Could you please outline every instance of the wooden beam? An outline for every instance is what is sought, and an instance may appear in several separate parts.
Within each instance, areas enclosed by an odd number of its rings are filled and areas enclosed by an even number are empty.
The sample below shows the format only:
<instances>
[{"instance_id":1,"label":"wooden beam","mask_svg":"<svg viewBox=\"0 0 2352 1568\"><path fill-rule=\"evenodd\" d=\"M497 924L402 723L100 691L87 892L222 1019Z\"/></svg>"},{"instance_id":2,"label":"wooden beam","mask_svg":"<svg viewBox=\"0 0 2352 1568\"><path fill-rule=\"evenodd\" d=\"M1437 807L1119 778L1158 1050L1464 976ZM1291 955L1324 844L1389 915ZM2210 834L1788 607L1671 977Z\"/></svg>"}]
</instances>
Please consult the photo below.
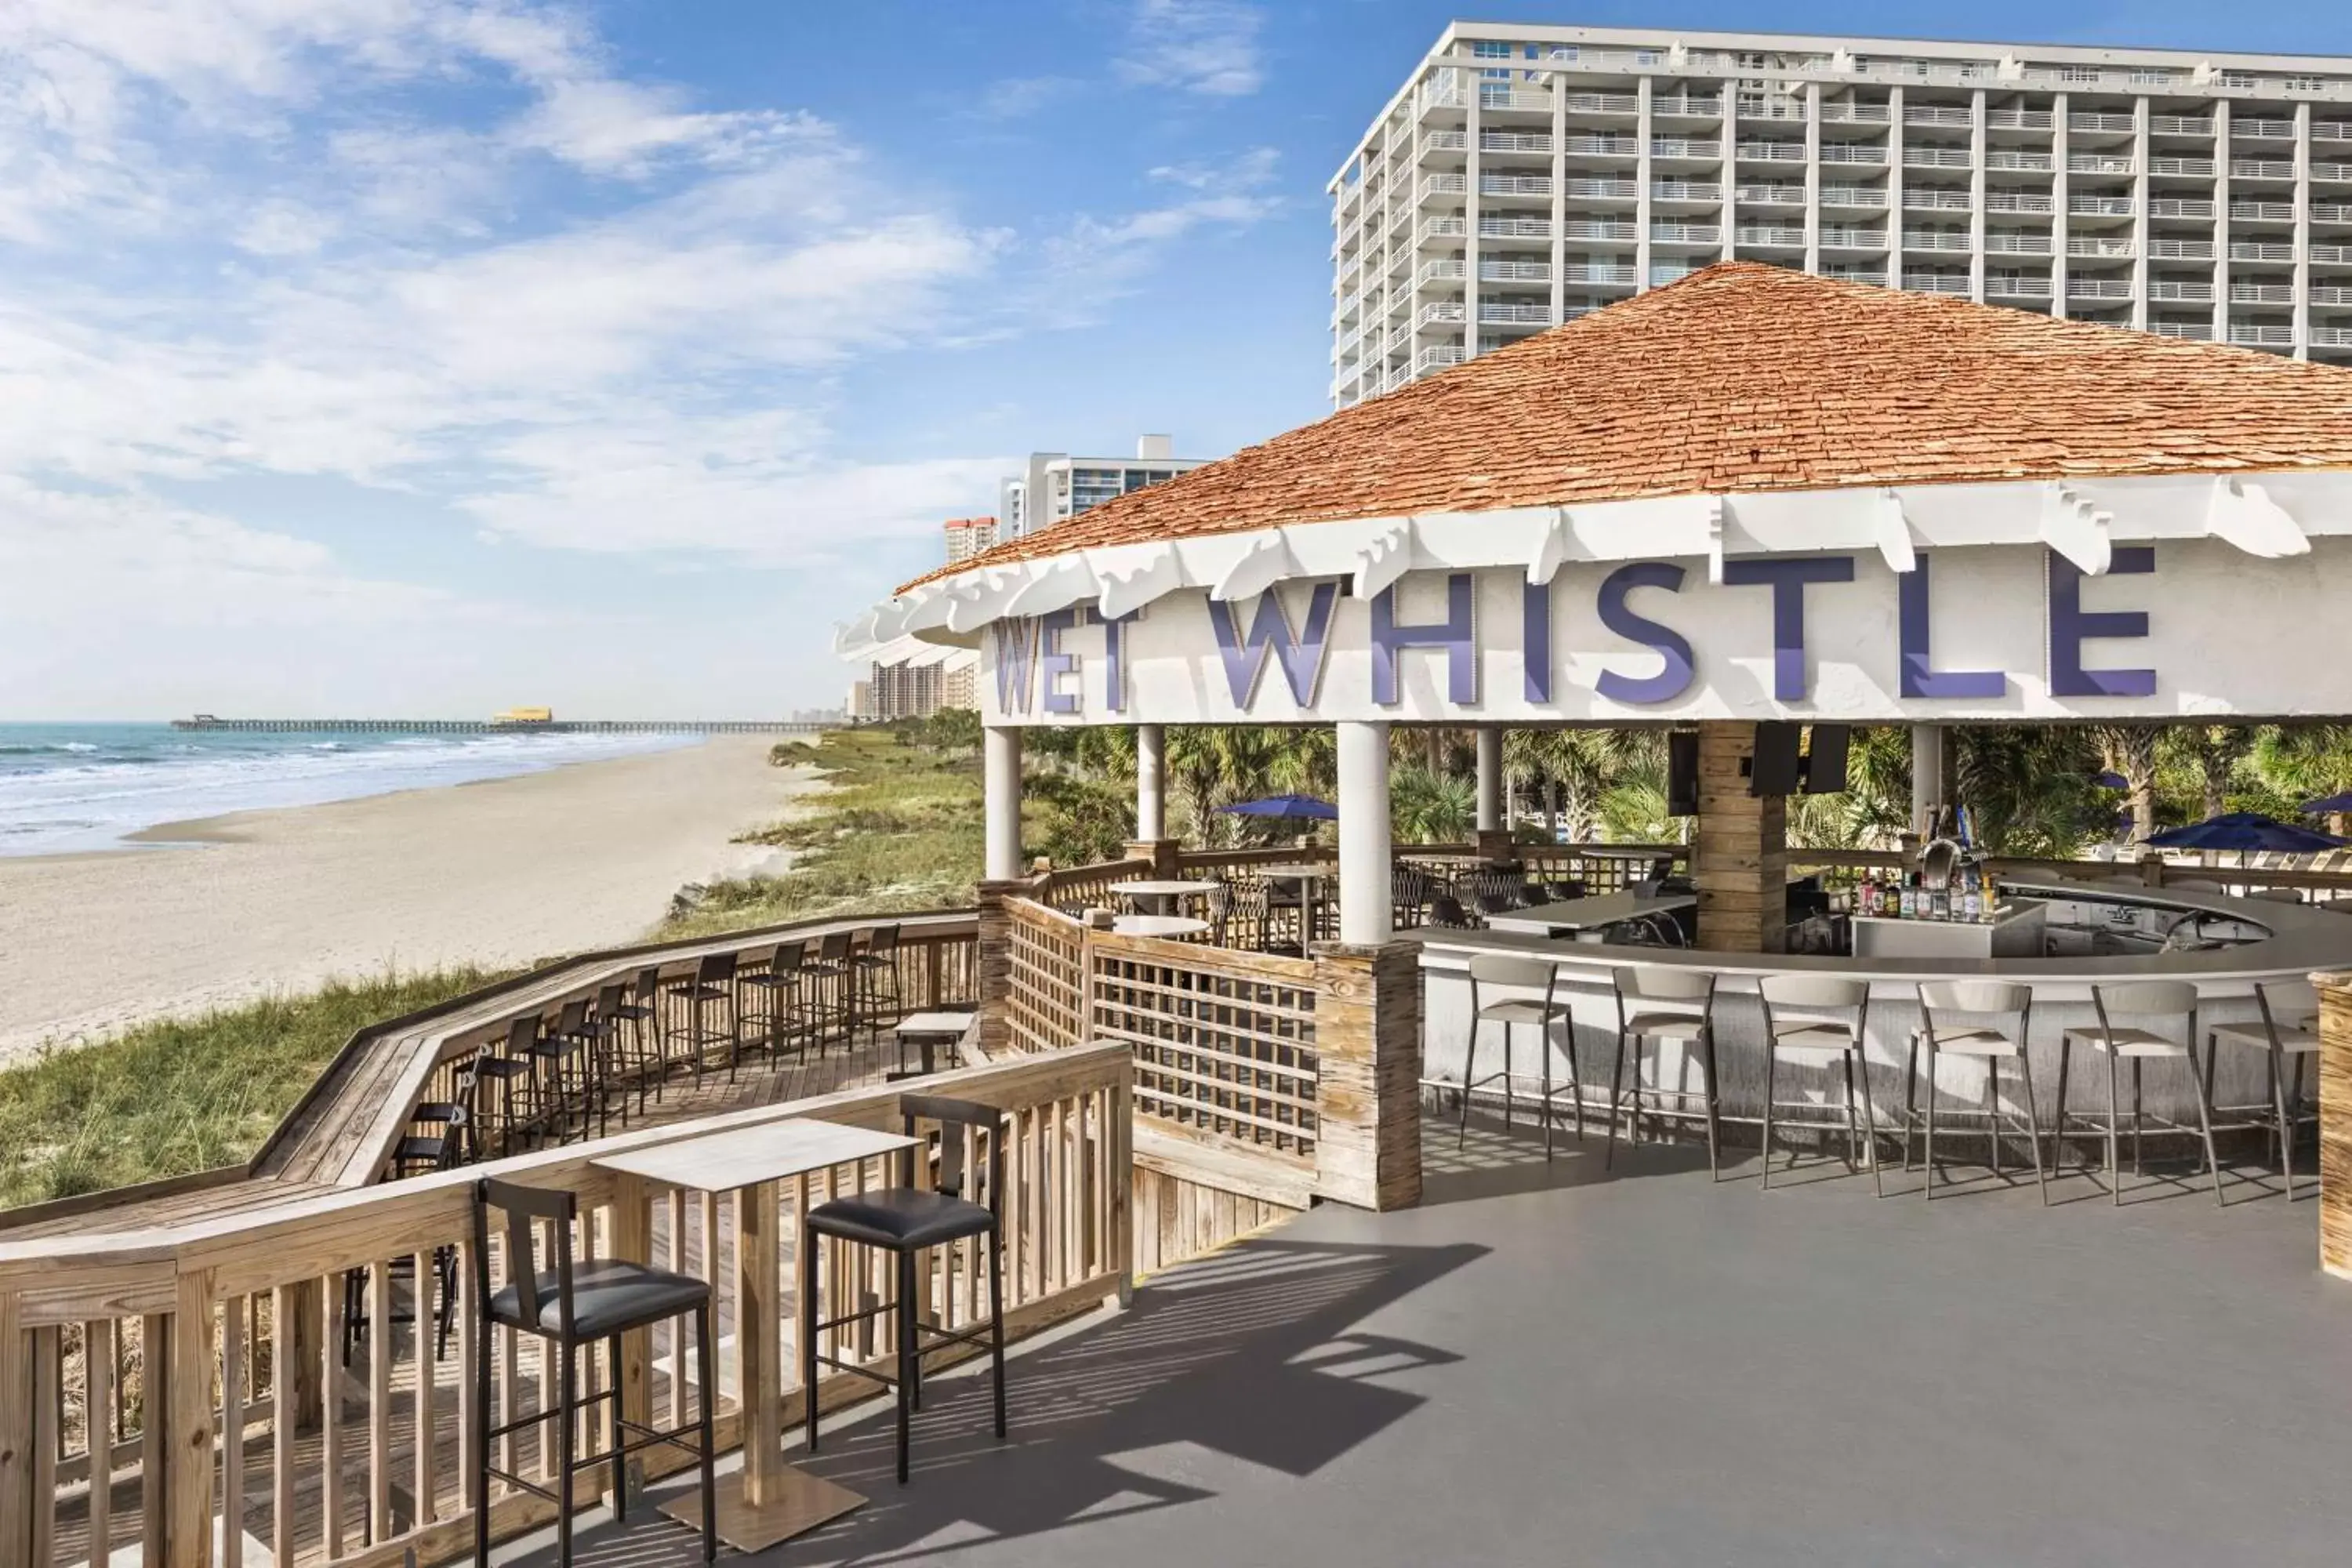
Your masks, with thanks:
<instances>
[{"instance_id":1,"label":"wooden beam","mask_svg":"<svg viewBox=\"0 0 2352 1568\"><path fill-rule=\"evenodd\" d=\"M1420 944L1402 942L1363 946L1333 942L1315 944L1317 1093L1316 1190L1318 1195L1376 1210L1413 1206L1422 1194L1419 1083L1422 1045Z\"/></svg>"},{"instance_id":2,"label":"wooden beam","mask_svg":"<svg viewBox=\"0 0 2352 1568\"><path fill-rule=\"evenodd\" d=\"M199 1270L182 1277L176 1310L166 1321L172 1373L167 1393L147 1385L146 1405L151 1422L159 1409L169 1413L163 1447L164 1455L162 1555L148 1559L166 1568L212 1568L214 1561L214 1479L215 1411L217 1405L213 1329L215 1300L210 1271Z\"/></svg>"},{"instance_id":3,"label":"wooden beam","mask_svg":"<svg viewBox=\"0 0 2352 1568\"><path fill-rule=\"evenodd\" d=\"M1693 845L1694 877L1697 886L1698 945L1726 952L1776 952L1783 948L1787 884L1786 805L1781 797L1750 795L1747 769L1754 761L1756 724L1706 721L1699 726L1699 813Z\"/></svg>"},{"instance_id":4,"label":"wooden beam","mask_svg":"<svg viewBox=\"0 0 2352 1568\"><path fill-rule=\"evenodd\" d=\"M2319 976L2321 1048L2319 1065L2320 1128L2320 1246L2323 1268L2336 1277L2352 1279L2352 973Z\"/></svg>"}]
</instances>

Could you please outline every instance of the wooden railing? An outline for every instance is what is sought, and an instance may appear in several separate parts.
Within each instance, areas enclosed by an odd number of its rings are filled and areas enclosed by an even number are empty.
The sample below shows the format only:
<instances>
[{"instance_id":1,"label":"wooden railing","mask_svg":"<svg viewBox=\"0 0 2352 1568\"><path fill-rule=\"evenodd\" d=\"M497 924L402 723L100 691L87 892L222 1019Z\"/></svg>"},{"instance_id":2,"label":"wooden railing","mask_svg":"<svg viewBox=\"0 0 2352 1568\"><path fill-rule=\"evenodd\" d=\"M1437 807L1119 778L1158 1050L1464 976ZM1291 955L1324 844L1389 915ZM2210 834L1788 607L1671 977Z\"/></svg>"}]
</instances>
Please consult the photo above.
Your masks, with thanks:
<instances>
[{"instance_id":1,"label":"wooden railing","mask_svg":"<svg viewBox=\"0 0 2352 1568\"><path fill-rule=\"evenodd\" d=\"M1152 861L1140 859L1125 859L1045 872L1039 880L1039 900L1056 909L1074 914L1088 908L1118 908L1118 899L1110 889L1119 881L1150 878L1154 871Z\"/></svg>"},{"instance_id":2,"label":"wooden railing","mask_svg":"<svg viewBox=\"0 0 2352 1568\"><path fill-rule=\"evenodd\" d=\"M1050 1050L1086 1041L1118 1041L1132 1050L1135 1066L1135 1106L1141 1126L1246 1161L1303 1203L1316 1168L1320 1123L1317 961L1098 931L1030 899L1005 900L1009 973L1006 1005L1011 1047L1019 1051Z\"/></svg>"},{"instance_id":3,"label":"wooden railing","mask_svg":"<svg viewBox=\"0 0 2352 1568\"><path fill-rule=\"evenodd\" d=\"M317 1564L351 1568L451 1561L470 1552L476 1494L472 1186L484 1173L575 1193L583 1219L568 1241L577 1257L635 1257L709 1279L733 1334L734 1377L722 1377L715 1415L722 1447L740 1441L745 1356L771 1355L783 1371L784 1408L760 1414L789 1425L810 1395L835 1403L872 1385L828 1375L814 1391L798 1387L794 1249L785 1247L772 1280L743 1270L734 1201L646 1191L601 1170L599 1155L799 1117L897 1130L898 1091L877 1087L653 1129L451 1172L153 1228L0 1243L0 1564L51 1568L133 1547L152 1568ZM1005 1110L1006 1314L1012 1332L1040 1327L1123 1290L1130 1273L1130 1068L1124 1047L1045 1052L926 1079L925 1090L980 1100ZM676 1330L630 1335L617 1360L599 1353L586 1392L616 1385L636 1416L683 1421L697 1410ZM976 1321L986 1310L986 1272L967 1247L934 1252L919 1297L948 1327ZM492 1382L499 1415L546 1409L546 1363L501 1334ZM871 1163L793 1180L779 1194L788 1217L831 1194L893 1178ZM500 1438L502 1466L545 1479L553 1450L550 1423ZM552 1518L551 1505L500 1483L487 1500L502 1537ZM885 1321L829 1348L847 1360L879 1355L895 1330ZM853 1264L827 1273L835 1289L890 1299L890 1287ZM683 1463L654 1449L643 1462L656 1476ZM508 1266L492 1243L494 1285ZM829 1298L825 1316L859 1303ZM598 1424L583 1453L608 1440Z\"/></svg>"}]
</instances>

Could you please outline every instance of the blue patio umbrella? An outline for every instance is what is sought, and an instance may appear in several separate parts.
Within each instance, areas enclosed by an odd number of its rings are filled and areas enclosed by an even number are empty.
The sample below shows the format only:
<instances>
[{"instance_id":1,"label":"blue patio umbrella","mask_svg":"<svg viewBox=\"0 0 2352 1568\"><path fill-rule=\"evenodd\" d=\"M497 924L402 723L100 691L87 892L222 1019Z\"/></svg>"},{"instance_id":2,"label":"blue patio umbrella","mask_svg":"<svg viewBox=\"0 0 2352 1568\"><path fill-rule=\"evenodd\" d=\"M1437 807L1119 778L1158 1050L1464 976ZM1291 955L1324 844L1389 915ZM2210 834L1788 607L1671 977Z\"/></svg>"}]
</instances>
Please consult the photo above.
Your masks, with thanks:
<instances>
[{"instance_id":1,"label":"blue patio umbrella","mask_svg":"<svg viewBox=\"0 0 2352 1568\"><path fill-rule=\"evenodd\" d=\"M2120 774L2111 771L2105 771L2093 775L2092 782L2095 786L2114 790L2121 790L2129 788L2128 781Z\"/></svg>"},{"instance_id":2,"label":"blue patio umbrella","mask_svg":"<svg viewBox=\"0 0 2352 1568\"><path fill-rule=\"evenodd\" d=\"M1299 795L1285 795L1216 807L1222 813L1265 818L1302 820L1337 820L1339 814L1335 806L1316 797Z\"/></svg>"},{"instance_id":3,"label":"blue patio umbrella","mask_svg":"<svg viewBox=\"0 0 2352 1568\"><path fill-rule=\"evenodd\" d=\"M2346 847L2352 841L2294 825L2282 823L2256 813L2228 813L2202 822L2153 834L2146 842L2157 847L2214 851L2307 853Z\"/></svg>"},{"instance_id":4,"label":"blue patio umbrella","mask_svg":"<svg viewBox=\"0 0 2352 1568\"><path fill-rule=\"evenodd\" d=\"M2297 808L2302 813L2315 815L2329 815L2352 813L2352 790L2304 803Z\"/></svg>"}]
</instances>

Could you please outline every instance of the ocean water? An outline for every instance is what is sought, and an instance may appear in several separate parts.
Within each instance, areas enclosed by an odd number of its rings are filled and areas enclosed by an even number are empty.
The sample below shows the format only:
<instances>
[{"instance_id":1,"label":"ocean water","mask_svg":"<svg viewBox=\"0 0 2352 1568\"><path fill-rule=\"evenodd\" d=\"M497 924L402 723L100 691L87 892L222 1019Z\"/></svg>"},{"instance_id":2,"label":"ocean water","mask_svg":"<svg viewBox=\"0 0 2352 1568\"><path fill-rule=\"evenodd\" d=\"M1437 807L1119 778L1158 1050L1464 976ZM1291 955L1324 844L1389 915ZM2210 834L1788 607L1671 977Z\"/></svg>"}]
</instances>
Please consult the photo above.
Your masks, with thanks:
<instances>
[{"instance_id":1,"label":"ocean water","mask_svg":"<svg viewBox=\"0 0 2352 1568\"><path fill-rule=\"evenodd\" d=\"M123 835L156 826L247 810L295 806L533 773L574 763L672 749L698 742L693 735L567 734L426 735L178 731L163 723L0 724L0 857L121 848Z\"/></svg>"}]
</instances>

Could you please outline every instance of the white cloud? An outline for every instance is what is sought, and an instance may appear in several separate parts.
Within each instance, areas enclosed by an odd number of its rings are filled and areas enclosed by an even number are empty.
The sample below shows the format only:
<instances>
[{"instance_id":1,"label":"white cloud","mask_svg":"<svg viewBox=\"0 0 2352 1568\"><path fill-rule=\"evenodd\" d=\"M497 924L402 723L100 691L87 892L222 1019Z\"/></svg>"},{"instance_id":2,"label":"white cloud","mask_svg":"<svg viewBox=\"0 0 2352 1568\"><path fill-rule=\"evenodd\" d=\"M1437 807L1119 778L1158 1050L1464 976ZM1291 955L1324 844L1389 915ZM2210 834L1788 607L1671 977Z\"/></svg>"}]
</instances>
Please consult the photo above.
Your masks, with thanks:
<instances>
[{"instance_id":1,"label":"white cloud","mask_svg":"<svg viewBox=\"0 0 2352 1568\"><path fill-rule=\"evenodd\" d=\"M1045 247L1053 289L1049 308L1065 324L1086 321L1107 300L1125 291L1167 246L1205 227L1244 228L1269 216L1281 208L1281 195L1268 188L1276 179L1277 156L1274 149L1260 147L1222 165L1193 163L1157 167L1149 177L1187 192L1181 199L1111 216L1083 216Z\"/></svg>"},{"instance_id":2,"label":"white cloud","mask_svg":"<svg viewBox=\"0 0 2352 1568\"><path fill-rule=\"evenodd\" d=\"M1118 62L1121 74L1130 81L1220 97L1244 96L1255 92L1263 83L1264 68L1257 40L1265 18L1257 6L1237 0L1138 0L1131 20L1129 49Z\"/></svg>"}]
</instances>

